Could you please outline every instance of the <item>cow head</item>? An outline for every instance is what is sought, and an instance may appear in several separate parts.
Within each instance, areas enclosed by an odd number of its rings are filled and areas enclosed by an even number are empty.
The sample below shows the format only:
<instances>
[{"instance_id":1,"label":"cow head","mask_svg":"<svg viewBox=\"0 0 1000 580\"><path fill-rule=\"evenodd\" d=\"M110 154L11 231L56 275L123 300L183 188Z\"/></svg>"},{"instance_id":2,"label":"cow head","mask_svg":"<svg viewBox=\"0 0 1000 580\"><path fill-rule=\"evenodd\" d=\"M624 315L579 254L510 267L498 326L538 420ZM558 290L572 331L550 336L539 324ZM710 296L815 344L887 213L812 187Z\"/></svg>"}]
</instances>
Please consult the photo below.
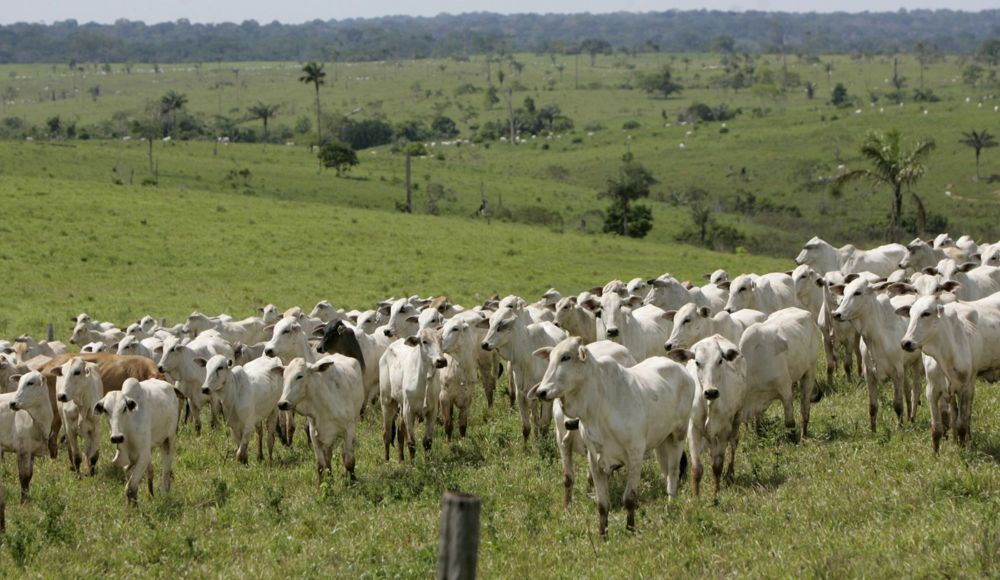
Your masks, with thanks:
<instances>
[{"instance_id":1,"label":"cow head","mask_svg":"<svg viewBox=\"0 0 1000 580\"><path fill-rule=\"evenodd\" d=\"M548 365L541 381L527 392L528 399L538 399L544 401L551 401L576 391L592 374L592 369L587 368L593 358L588 351L582 339L578 337L570 337L563 340L554 347L543 347L534 351L533 355L548 361Z\"/></svg>"}]
</instances>

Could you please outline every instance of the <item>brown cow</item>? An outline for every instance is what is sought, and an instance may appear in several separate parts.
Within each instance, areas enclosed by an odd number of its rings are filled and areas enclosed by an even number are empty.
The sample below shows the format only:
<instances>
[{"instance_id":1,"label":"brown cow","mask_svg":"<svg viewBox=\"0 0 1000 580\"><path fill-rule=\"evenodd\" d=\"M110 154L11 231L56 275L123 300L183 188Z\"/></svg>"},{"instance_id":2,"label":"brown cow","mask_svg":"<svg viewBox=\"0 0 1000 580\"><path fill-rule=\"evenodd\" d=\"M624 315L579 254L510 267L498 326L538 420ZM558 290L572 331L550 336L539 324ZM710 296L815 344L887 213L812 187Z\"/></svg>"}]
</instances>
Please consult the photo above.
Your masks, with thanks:
<instances>
[{"instance_id":1,"label":"brown cow","mask_svg":"<svg viewBox=\"0 0 1000 580\"><path fill-rule=\"evenodd\" d=\"M53 407L54 415L49 441L50 457L57 458L57 444L62 422L56 398L56 376L52 371L74 358L80 358L88 362L96 363L101 374L104 394L116 390L120 390L123 382L128 378L135 378L140 381L152 378L163 379L163 375L159 373L156 363L146 357L138 356L124 356L108 353L64 353L54 357L38 370L47 380L50 398Z\"/></svg>"}]
</instances>

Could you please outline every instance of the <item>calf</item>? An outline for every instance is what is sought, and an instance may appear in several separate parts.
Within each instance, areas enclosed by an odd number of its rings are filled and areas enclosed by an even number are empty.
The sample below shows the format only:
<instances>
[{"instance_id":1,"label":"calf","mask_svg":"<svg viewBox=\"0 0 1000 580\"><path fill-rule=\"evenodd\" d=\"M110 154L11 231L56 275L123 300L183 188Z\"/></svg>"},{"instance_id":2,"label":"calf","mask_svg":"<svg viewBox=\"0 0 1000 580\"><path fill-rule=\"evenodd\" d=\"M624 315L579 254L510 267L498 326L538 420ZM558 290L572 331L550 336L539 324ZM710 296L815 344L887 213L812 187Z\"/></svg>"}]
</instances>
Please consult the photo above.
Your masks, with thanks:
<instances>
[{"instance_id":1,"label":"calf","mask_svg":"<svg viewBox=\"0 0 1000 580\"><path fill-rule=\"evenodd\" d=\"M767 317L764 313L750 309L743 309L731 314L723 311L711 317L709 307L699 307L694 304L688 304L675 311L669 311L665 314L673 321L673 329L665 345L667 351L687 348L704 338L714 335L720 335L735 344L739 341L747 327L755 323L764 321Z\"/></svg>"},{"instance_id":2,"label":"calf","mask_svg":"<svg viewBox=\"0 0 1000 580\"><path fill-rule=\"evenodd\" d=\"M266 339L265 330L266 325L263 319L258 317L251 317L238 321L213 320L200 313L195 312L188 317L186 325L195 336L209 329L215 329L225 341L232 343L239 342L247 344L252 344Z\"/></svg>"},{"instance_id":3,"label":"calf","mask_svg":"<svg viewBox=\"0 0 1000 580\"><path fill-rule=\"evenodd\" d=\"M24 362L38 356L44 356L53 357L58 354L66 353L68 350L65 344L59 341L48 341L38 342L25 334L15 340L15 344L24 344L24 350L16 349L16 353L18 358L18 362Z\"/></svg>"},{"instance_id":4,"label":"calf","mask_svg":"<svg viewBox=\"0 0 1000 580\"><path fill-rule=\"evenodd\" d=\"M940 439L944 433L941 404L952 397L956 413L954 425L960 444L965 445L970 437L972 408L976 378L979 373L1000 369L1000 293L976 301L946 303L937 295L919 297L911 306L900 307L896 312L908 320L908 326L901 342L902 348L908 352L920 351L934 359L945 378L944 384L928 381L927 395L931 417L931 426L934 451L938 451Z\"/></svg>"},{"instance_id":5,"label":"calf","mask_svg":"<svg viewBox=\"0 0 1000 580\"><path fill-rule=\"evenodd\" d=\"M17 457L17 466L21 489L21 503L27 502L33 471L34 458L45 454L49 447L50 435L53 419L52 404L45 379L38 371L30 371L23 375L12 375L9 381L18 385L13 393L0 394L0 451L13 452Z\"/></svg>"},{"instance_id":6,"label":"calf","mask_svg":"<svg viewBox=\"0 0 1000 580\"><path fill-rule=\"evenodd\" d=\"M560 299L555 308L555 324L571 335L583 338L586 343L592 343L597 340L596 323L596 316L591 310L583 306L582 302L587 300L591 296L588 292L582 300L576 296L565 297Z\"/></svg>"},{"instance_id":7,"label":"calf","mask_svg":"<svg viewBox=\"0 0 1000 580\"><path fill-rule=\"evenodd\" d=\"M211 415L211 427L215 427L217 423L217 403L202 393L201 388L205 378L205 369L194 361L198 358L207 359L220 354L232 359L233 353L232 349L216 330L209 329L201 333L186 345L176 338L168 339L164 344L163 354L158 365L159 372L168 376L178 384L178 390L186 399L194 418L196 433L201 434L201 409L208 402Z\"/></svg>"},{"instance_id":8,"label":"calf","mask_svg":"<svg viewBox=\"0 0 1000 580\"><path fill-rule=\"evenodd\" d=\"M111 345L101 341L96 342L91 342L84 345L79 349L81 353L111 353Z\"/></svg>"},{"instance_id":9,"label":"calf","mask_svg":"<svg viewBox=\"0 0 1000 580\"><path fill-rule=\"evenodd\" d=\"M804 245L802 250L795 260L796 265L809 265L822 275L832 271L839 271L845 274L858 273L868 271L882 277L887 276L895 270L906 254L906 248L899 244L889 244L869 250L861 250L852 245L847 245L841 248L837 249L818 237L814 237Z\"/></svg>"},{"instance_id":10,"label":"calf","mask_svg":"<svg viewBox=\"0 0 1000 580\"><path fill-rule=\"evenodd\" d=\"M117 354L125 356L142 356L151 360L158 360L162 357L163 343L160 339L151 337L139 340L135 335L127 335L117 344Z\"/></svg>"},{"instance_id":11,"label":"calf","mask_svg":"<svg viewBox=\"0 0 1000 580\"><path fill-rule=\"evenodd\" d=\"M296 358L283 369L283 387L278 404L279 410L299 413L309 419L310 440L317 462L318 483L322 485L323 471L332 472L331 459L332 449L338 440L342 440L342 458L344 467L351 480L355 480L355 460L354 449L357 425L365 398L360 365L356 360L337 354L325 356L313 364L302 358Z\"/></svg>"},{"instance_id":12,"label":"calf","mask_svg":"<svg viewBox=\"0 0 1000 580\"><path fill-rule=\"evenodd\" d=\"M676 495L681 472L683 451L695 389L695 381L680 365L664 357L653 357L627 369L611 358L591 356L580 337L571 337L562 341L548 352L548 366L540 383L529 394L547 402L559 398L567 415L579 418L580 433L588 450L588 460L597 495L600 533L606 538L609 506L609 474L624 465L627 471L624 504L628 512L627 529L634 530L642 461L647 452L655 451L666 485L667 494L671 497Z\"/></svg>"},{"instance_id":13,"label":"calf","mask_svg":"<svg viewBox=\"0 0 1000 580\"><path fill-rule=\"evenodd\" d=\"M780 400L783 406L785 426L794 432L795 420L792 408L793 385L798 382L800 389L801 437L807 437L812 388L815 380L816 362L821 340L819 328L809 312L798 308L789 308L777 312L763 322L750 326L744 333L738 349L747 360L746 382L747 386L743 417L759 417L775 399Z\"/></svg>"},{"instance_id":14,"label":"calf","mask_svg":"<svg viewBox=\"0 0 1000 580\"><path fill-rule=\"evenodd\" d=\"M345 320L346 316L344 312L335 308L326 300L322 300L317 303L308 315L311 318L315 318L320 320L325 324L337 320Z\"/></svg>"},{"instance_id":15,"label":"calf","mask_svg":"<svg viewBox=\"0 0 1000 580\"><path fill-rule=\"evenodd\" d=\"M316 349L318 353L339 354L355 358L359 363L362 370L366 396L366 403L374 403L377 399L379 392L379 379L378 362L382 355L388 347L391 341L384 333L368 333L359 328L351 326L340 320L335 320L326 325L322 330L321 338Z\"/></svg>"},{"instance_id":16,"label":"calf","mask_svg":"<svg viewBox=\"0 0 1000 580\"><path fill-rule=\"evenodd\" d=\"M107 344L111 344L116 343L124 337L124 332L116 328L108 329L99 329L92 326L88 326L84 323L78 323L74 328L69 343L80 346L95 342L101 342Z\"/></svg>"},{"instance_id":17,"label":"calf","mask_svg":"<svg viewBox=\"0 0 1000 580\"><path fill-rule=\"evenodd\" d=\"M893 305L888 295L878 293L886 284L873 285L865 277L859 277L846 285L835 285L832 292L842 297L839 305L833 313L833 318L839 322L851 321L863 339L864 369L869 398L870 429L875 433L879 402L878 383L882 381L892 381L894 409L902 425L904 398L910 420L914 421L920 393L916 387L917 375L921 367L921 355L917 352L905 352L900 343L906 329L906 323L894 313L898 305Z\"/></svg>"},{"instance_id":18,"label":"calf","mask_svg":"<svg viewBox=\"0 0 1000 580\"><path fill-rule=\"evenodd\" d=\"M551 419L551 406L543 402L529 401L526 395L528 390L541 379L544 373L544 363L531 355L534 350L547 346L553 346L567 336L565 332L549 322L534 323L521 301L514 301L496 311L489 320L480 321L479 326L488 330L480 346L485 351L496 351L509 362L509 378L521 419L523 439L527 442L533 425L539 438L547 428Z\"/></svg>"},{"instance_id":19,"label":"calf","mask_svg":"<svg viewBox=\"0 0 1000 580\"><path fill-rule=\"evenodd\" d=\"M206 369L204 382L201 389L204 395L213 395L220 401L224 417L230 427L233 438L237 445L236 456L238 461L245 465L248 461L248 446L252 432L257 431L258 451L258 461L263 461L263 440L266 432L268 439L268 461L273 460L273 451L277 419L277 404L282 392L282 381L279 373L273 372L281 367L280 360L272 358L260 358L241 366L233 366L233 361L222 355L216 355L208 360L199 358L194 361Z\"/></svg>"},{"instance_id":20,"label":"calf","mask_svg":"<svg viewBox=\"0 0 1000 580\"><path fill-rule=\"evenodd\" d=\"M120 391L108 392L94 407L95 411L109 415L110 442L117 446L121 459L127 464L124 468L126 479L126 497L129 505L136 505L138 488L144 476L148 478L148 491L153 496L152 450L160 447L162 465L160 490L162 494L169 492L173 457L175 453L178 421L178 399L172 384L158 379L149 379L141 382L133 378L125 379Z\"/></svg>"},{"instance_id":21,"label":"calf","mask_svg":"<svg viewBox=\"0 0 1000 580\"><path fill-rule=\"evenodd\" d=\"M88 459L89 475L94 476L100 448L100 420L93 407L104 395L104 386L98 364L75 357L59 367L52 368L52 374L57 375L56 390L60 415L66 427L66 435L70 467L79 477L81 473L80 466L84 456ZM83 439L84 449L81 455L78 438Z\"/></svg>"},{"instance_id":22,"label":"calf","mask_svg":"<svg viewBox=\"0 0 1000 580\"><path fill-rule=\"evenodd\" d=\"M642 301L635 297L624 298L616 292L607 292L602 295L599 302L591 298L583 305L594 311L599 311L599 316L603 323L608 339L621 344L627 348L638 361L662 353L663 345L672 333L672 323L664 310L654 305L640 306Z\"/></svg>"},{"instance_id":23,"label":"calf","mask_svg":"<svg viewBox=\"0 0 1000 580\"><path fill-rule=\"evenodd\" d=\"M696 389L688 431L692 468L692 488L695 496L699 495L703 469L701 457L703 451L708 450L712 460L714 495L718 495L727 447L730 453L730 461L726 476L732 479L734 472L735 454L738 444L742 410L746 391L746 362L735 345L725 337L717 334L699 341L689 350L681 349L673 351L667 356L677 361L688 364L687 369L696 379Z\"/></svg>"},{"instance_id":24,"label":"calf","mask_svg":"<svg viewBox=\"0 0 1000 580\"><path fill-rule=\"evenodd\" d=\"M398 435L399 459L403 460L403 444L404 437L410 452L410 461L414 460L416 452L416 422L421 419L426 423L423 444L425 452L429 452L432 446L433 428L437 414L439 395L437 382L432 379L437 369L443 368L448 364L441 351L440 335L435 331L426 328L415 335L393 342L379 360L380 399L383 413L383 438L386 462L394 434ZM402 420L398 426L396 419L400 412Z\"/></svg>"}]
</instances>

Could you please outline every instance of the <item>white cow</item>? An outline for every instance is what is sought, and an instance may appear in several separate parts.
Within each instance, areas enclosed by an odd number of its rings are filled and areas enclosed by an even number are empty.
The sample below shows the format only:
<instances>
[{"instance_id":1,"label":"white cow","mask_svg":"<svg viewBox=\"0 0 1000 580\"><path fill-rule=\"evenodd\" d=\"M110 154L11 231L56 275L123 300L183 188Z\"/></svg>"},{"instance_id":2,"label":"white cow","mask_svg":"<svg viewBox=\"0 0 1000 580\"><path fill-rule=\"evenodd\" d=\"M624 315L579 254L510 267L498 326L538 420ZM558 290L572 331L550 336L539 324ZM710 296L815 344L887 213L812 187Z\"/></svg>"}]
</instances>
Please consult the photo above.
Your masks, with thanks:
<instances>
[{"instance_id":1,"label":"white cow","mask_svg":"<svg viewBox=\"0 0 1000 580\"><path fill-rule=\"evenodd\" d=\"M489 329L481 344L484 351L496 351L509 362L509 379L513 389L522 425L522 435L526 443L530 435L531 425L535 426L537 438L541 438L551 419L551 405L527 400L527 391L540 380L544 373L544 363L530 354L536 349L557 344L568 335L550 322L533 322L531 316L521 300L516 300L499 309L487 320L480 322L478 326Z\"/></svg>"},{"instance_id":2,"label":"white cow","mask_svg":"<svg viewBox=\"0 0 1000 580\"><path fill-rule=\"evenodd\" d=\"M311 442L317 462L318 483L322 484L323 471L332 472L331 461L332 450L338 440L342 440L342 463L351 480L355 480L355 453L356 429L365 400L365 396L360 365L356 359L336 354L326 356L313 363L301 358L294 359L283 371L283 389L277 407L283 411L293 411L307 417Z\"/></svg>"},{"instance_id":3,"label":"white cow","mask_svg":"<svg viewBox=\"0 0 1000 580\"><path fill-rule=\"evenodd\" d=\"M111 443L117 446L121 460L125 461L126 497L129 504L136 505L137 491L143 477L147 477L149 493L153 494L152 450L160 448L162 464L160 486L161 493L169 492L173 458L176 451L176 441L178 421L178 399L172 384L158 379L148 379L141 382L134 378L124 380L121 390L108 392L94 407L98 413L106 413L109 417Z\"/></svg>"},{"instance_id":4,"label":"white cow","mask_svg":"<svg viewBox=\"0 0 1000 580\"><path fill-rule=\"evenodd\" d=\"M608 340L620 343L628 349L637 361L662 354L664 344L672 332L672 323L663 308L652 305L641 306L642 301L635 296L624 298L616 292L607 292L602 295L599 302L592 298L583 305L595 312L599 311L599 317L603 323Z\"/></svg>"},{"instance_id":5,"label":"white cow","mask_svg":"<svg viewBox=\"0 0 1000 580\"><path fill-rule=\"evenodd\" d=\"M106 352L104 353L112 352L112 346L102 341L88 343L82 346L80 350L81 353L99 353Z\"/></svg>"},{"instance_id":6,"label":"white cow","mask_svg":"<svg viewBox=\"0 0 1000 580\"><path fill-rule=\"evenodd\" d=\"M430 452L433 439L433 429L436 419L440 394L440 384L433 379L437 369L444 368L448 363L441 350L441 340L439 332L427 328L415 334L392 343L379 360L380 399L383 413L383 440L385 448L385 460L388 461L389 447L393 440L393 435L398 435L399 457L403 461L403 440L410 450L410 461L414 460L416 452L416 422L423 419L425 426L423 444L425 452ZM397 415L401 415L401 420L397 426Z\"/></svg>"},{"instance_id":7,"label":"white cow","mask_svg":"<svg viewBox=\"0 0 1000 580\"><path fill-rule=\"evenodd\" d=\"M320 300L313 308L308 315L311 318L316 318L326 323L328 323L334 320L346 320L347 318L346 314L341 310L334 308L330 302L326 300Z\"/></svg>"},{"instance_id":8,"label":"white cow","mask_svg":"<svg viewBox=\"0 0 1000 580\"><path fill-rule=\"evenodd\" d=\"M795 260L796 265L811 265L819 274L825 274L832 271L839 271L845 274L869 271L883 277L888 275L896 269L906 254L906 248L899 244L888 244L869 250L861 250L852 245L846 245L841 248L837 249L818 237L814 237L804 245L802 250Z\"/></svg>"},{"instance_id":9,"label":"white cow","mask_svg":"<svg viewBox=\"0 0 1000 580\"><path fill-rule=\"evenodd\" d=\"M812 388L815 380L816 362L821 344L820 330L809 312L799 308L788 308L772 314L766 321L753 325L746 330L740 342L739 350L747 360L747 391L743 414L744 418L759 417L776 398L782 403L786 428L794 430L795 422L792 406L793 386L798 382L800 389L801 437L807 437Z\"/></svg>"},{"instance_id":10,"label":"white cow","mask_svg":"<svg viewBox=\"0 0 1000 580\"><path fill-rule=\"evenodd\" d=\"M581 304L593 295L585 292L582 298L576 296L564 297L557 303L555 313L555 324L573 336L580 336L587 343L592 343L597 340L596 317L592 311Z\"/></svg>"},{"instance_id":11,"label":"white cow","mask_svg":"<svg viewBox=\"0 0 1000 580\"><path fill-rule=\"evenodd\" d=\"M193 335L199 335L206 330L213 329L217 331L223 339L231 343L241 342L247 345L266 340L265 323L261 317L250 317L237 321L214 320L198 312L194 312L187 319L186 326Z\"/></svg>"},{"instance_id":12,"label":"white cow","mask_svg":"<svg viewBox=\"0 0 1000 580\"><path fill-rule=\"evenodd\" d=\"M217 422L216 402L202 394L201 389L205 379L205 369L195 362L196 358L208 359L218 354L233 358L232 348L213 328L200 333L196 338L185 344L180 339L170 338L164 343L163 354L158 364L158 370L177 383L178 389L182 396L186 398L194 418L196 433L201 433L201 408L208 402L211 413L211 424L214 429Z\"/></svg>"},{"instance_id":13,"label":"white cow","mask_svg":"<svg viewBox=\"0 0 1000 580\"><path fill-rule=\"evenodd\" d=\"M667 316L673 321L673 329L665 345L666 351L688 348L702 339L715 335L720 335L737 345L745 330L752 324L766 320L767 315L759 311L750 309L742 309L732 314L723 311L711 316L710 308L693 304L688 304L675 311L668 311Z\"/></svg>"},{"instance_id":14,"label":"white cow","mask_svg":"<svg viewBox=\"0 0 1000 580\"><path fill-rule=\"evenodd\" d=\"M894 312L899 305L894 305L888 295L878 292L889 283L874 285L864 277L859 277L846 285L838 284L832 288L833 292L842 297L839 305L833 313L834 320L851 322L863 338L862 348L866 381L869 397L870 429L875 433L879 402L878 382L891 381L893 388L893 404L898 420L902 425L904 400L910 420L914 422L919 398L919 391L916 384L922 367L920 354L916 352L907 352L902 349L900 342L906 330L906 323Z\"/></svg>"},{"instance_id":15,"label":"white cow","mask_svg":"<svg viewBox=\"0 0 1000 580\"><path fill-rule=\"evenodd\" d=\"M66 434L70 467L79 476L81 472L80 466L84 457L88 459L90 476L94 475L100 447L100 420L93 407L104 395L102 376L97 364L74 358L59 367L52 369L52 374L56 376L56 395L61 416L66 429ZM78 438L82 438L84 446L83 454L80 453Z\"/></svg>"},{"instance_id":16,"label":"white cow","mask_svg":"<svg viewBox=\"0 0 1000 580\"><path fill-rule=\"evenodd\" d=\"M53 357L59 354L68 352L66 345L59 341L46 341L38 342L25 334L15 339L15 345L14 349L18 359L17 362L25 362L38 356L44 356ZM18 346L23 344L23 348Z\"/></svg>"},{"instance_id":17,"label":"white cow","mask_svg":"<svg viewBox=\"0 0 1000 580\"><path fill-rule=\"evenodd\" d=\"M955 431L961 445L968 443L971 429L971 417L975 388L975 381L979 373L1000 369L1000 293L976 301L944 303L941 297L936 295L919 297L911 306L897 308L897 314L909 319L906 332L901 342L902 348L909 352L921 351L935 360L946 379L945 384L928 381L927 392L930 413L933 444L936 452L944 432L941 405L951 399L957 413L954 419Z\"/></svg>"},{"instance_id":18,"label":"white cow","mask_svg":"<svg viewBox=\"0 0 1000 580\"><path fill-rule=\"evenodd\" d=\"M695 381L682 366L664 357L653 357L627 369L611 358L591 356L580 337L569 337L548 351L548 366L540 383L530 391L532 396L547 402L560 398L566 415L580 418L580 432L588 450L588 459L598 502L600 534L606 538L608 512L610 505L608 478L613 470L625 466L627 471L624 504L628 513L627 529L634 530L642 461L647 452L655 452L665 480L667 494L672 497L676 495L681 473L683 451L695 389Z\"/></svg>"},{"instance_id":19,"label":"white cow","mask_svg":"<svg viewBox=\"0 0 1000 580\"><path fill-rule=\"evenodd\" d=\"M140 340L134 335L127 335L117 344L117 355L143 356L152 360L157 361L162 357L163 345L163 341L154 337L145 338Z\"/></svg>"},{"instance_id":20,"label":"white cow","mask_svg":"<svg viewBox=\"0 0 1000 580\"><path fill-rule=\"evenodd\" d=\"M0 394L0 451L16 453L17 459L17 467L20 483L22 504L27 500L33 471L34 458L49 454L49 438L54 415L46 379L38 371L30 371L23 375L14 375L9 378L10 383L17 385L15 392Z\"/></svg>"},{"instance_id":21,"label":"white cow","mask_svg":"<svg viewBox=\"0 0 1000 580\"><path fill-rule=\"evenodd\" d=\"M744 308L754 309L769 315L782 309L797 306L798 302L796 297L795 286L790 275L783 273L771 273L760 276L753 274L747 274L738 276L728 284L724 282L720 286L729 290L729 297L724 310L732 314Z\"/></svg>"},{"instance_id":22,"label":"white cow","mask_svg":"<svg viewBox=\"0 0 1000 580\"><path fill-rule=\"evenodd\" d=\"M714 494L718 495L727 447L731 455L726 478L732 478L734 473L735 454L739 439L739 433L746 390L746 363L735 344L723 336L716 334L699 341L690 348L671 351L669 357L681 363L686 363L688 370L697 380L688 433L692 467L692 488L695 496L699 495L703 468L701 457L703 451L708 450L711 456Z\"/></svg>"},{"instance_id":23,"label":"white cow","mask_svg":"<svg viewBox=\"0 0 1000 580\"><path fill-rule=\"evenodd\" d=\"M233 366L233 360L221 355L216 355L207 360L199 358L194 361L206 369L205 380L202 386L202 395L213 395L220 401L225 420L229 424L233 438L237 445L236 455L238 462L248 464L248 445L253 432L257 433L258 449L257 460L263 462L263 439L267 435L268 462L273 461L273 450L278 414L277 404L282 392L281 361L274 358L259 358L244 365Z\"/></svg>"},{"instance_id":24,"label":"white cow","mask_svg":"<svg viewBox=\"0 0 1000 580\"><path fill-rule=\"evenodd\" d=\"M110 345L119 342L124 336L124 332L116 328L108 329L98 329L83 323L78 323L74 328L73 332L70 339L70 343L76 345L85 345L89 343L100 342Z\"/></svg>"}]
</instances>

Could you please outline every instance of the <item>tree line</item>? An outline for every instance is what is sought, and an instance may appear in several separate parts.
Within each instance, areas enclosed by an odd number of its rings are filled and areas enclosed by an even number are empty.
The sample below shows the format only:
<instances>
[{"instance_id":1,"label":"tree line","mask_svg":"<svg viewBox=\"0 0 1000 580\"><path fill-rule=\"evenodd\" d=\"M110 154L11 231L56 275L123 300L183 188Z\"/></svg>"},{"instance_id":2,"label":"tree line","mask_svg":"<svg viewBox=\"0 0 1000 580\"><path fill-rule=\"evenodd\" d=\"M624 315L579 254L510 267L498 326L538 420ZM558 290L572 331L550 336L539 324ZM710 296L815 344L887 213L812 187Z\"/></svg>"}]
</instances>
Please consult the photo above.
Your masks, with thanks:
<instances>
[{"instance_id":1,"label":"tree line","mask_svg":"<svg viewBox=\"0 0 1000 580\"><path fill-rule=\"evenodd\" d=\"M301 24L261 23L251 20L238 23L200 24L184 20L152 24L121 19L112 24L83 23L71 19L50 24L22 23L0 26L0 63L77 62L190 62L280 60L319 61L436 58L512 52L528 52L596 55L613 51L638 52L700 52L716 50L810 54L831 53L894 53L919 51L918 44L941 52L973 54L1000 29L1000 9L975 13L949 10L920 10L879 13L806 14L696 10L642 13L514 15L482 13L439 15L431 18L396 16L369 19L315 20Z\"/></svg>"}]
</instances>

